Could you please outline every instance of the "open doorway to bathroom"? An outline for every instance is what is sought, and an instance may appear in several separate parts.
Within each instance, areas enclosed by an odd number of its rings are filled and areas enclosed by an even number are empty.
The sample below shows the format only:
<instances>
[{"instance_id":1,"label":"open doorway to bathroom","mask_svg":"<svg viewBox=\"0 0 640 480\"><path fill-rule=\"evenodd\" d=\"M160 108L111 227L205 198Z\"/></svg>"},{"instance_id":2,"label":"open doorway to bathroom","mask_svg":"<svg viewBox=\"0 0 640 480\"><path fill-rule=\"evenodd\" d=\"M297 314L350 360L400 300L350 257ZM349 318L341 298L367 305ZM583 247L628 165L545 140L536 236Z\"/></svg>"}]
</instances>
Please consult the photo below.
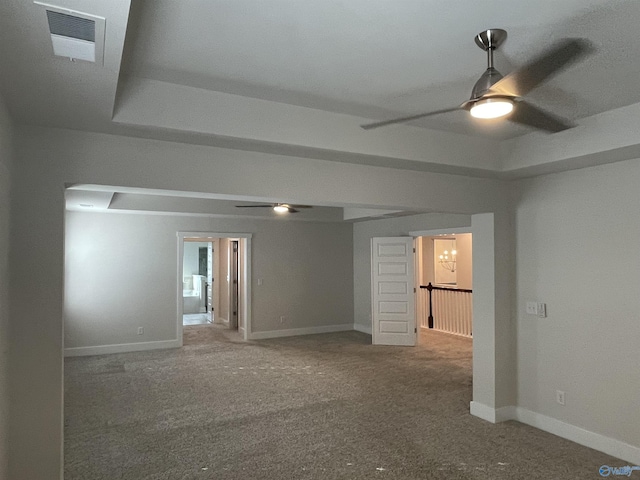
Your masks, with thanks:
<instances>
[{"instance_id":1,"label":"open doorway to bathroom","mask_svg":"<svg viewBox=\"0 0 640 480\"><path fill-rule=\"evenodd\" d=\"M211 332L222 329L235 332L242 338L247 339L249 335L250 321L250 234L222 234L188 233L178 232L178 281L179 285L178 306L178 337L184 339L184 335L195 328L211 327Z\"/></svg>"},{"instance_id":2,"label":"open doorway to bathroom","mask_svg":"<svg viewBox=\"0 0 640 480\"><path fill-rule=\"evenodd\" d=\"M183 249L183 264L182 273L183 295L183 325L198 325L214 323L217 303L214 293L216 289L217 267L216 255L218 251L218 239L185 239Z\"/></svg>"}]
</instances>

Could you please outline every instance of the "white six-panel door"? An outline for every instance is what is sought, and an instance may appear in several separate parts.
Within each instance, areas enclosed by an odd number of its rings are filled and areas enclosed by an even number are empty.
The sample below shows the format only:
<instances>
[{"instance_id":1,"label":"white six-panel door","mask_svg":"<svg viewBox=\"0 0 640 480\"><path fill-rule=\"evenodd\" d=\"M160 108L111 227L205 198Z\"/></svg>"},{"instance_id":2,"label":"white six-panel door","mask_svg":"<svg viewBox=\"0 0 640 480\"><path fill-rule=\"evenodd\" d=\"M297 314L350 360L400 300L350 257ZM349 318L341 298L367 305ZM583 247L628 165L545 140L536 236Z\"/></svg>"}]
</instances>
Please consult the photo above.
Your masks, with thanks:
<instances>
[{"instance_id":1,"label":"white six-panel door","mask_svg":"<svg viewBox=\"0 0 640 480\"><path fill-rule=\"evenodd\" d=\"M399 345L414 346L416 342L416 323L415 316L413 237L381 237L372 239L371 245L372 257L372 344L385 345Z\"/></svg>"}]
</instances>

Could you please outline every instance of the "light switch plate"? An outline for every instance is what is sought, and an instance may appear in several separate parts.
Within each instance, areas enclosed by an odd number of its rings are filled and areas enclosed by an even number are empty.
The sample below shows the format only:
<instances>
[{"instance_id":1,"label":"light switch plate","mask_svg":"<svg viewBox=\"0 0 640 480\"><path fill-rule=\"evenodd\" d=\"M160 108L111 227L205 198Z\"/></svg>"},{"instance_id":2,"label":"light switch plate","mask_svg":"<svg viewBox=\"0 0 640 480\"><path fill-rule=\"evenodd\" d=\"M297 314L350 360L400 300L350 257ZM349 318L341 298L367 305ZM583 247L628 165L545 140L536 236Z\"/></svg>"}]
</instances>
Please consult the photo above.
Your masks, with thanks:
<instances>
[{"instance_id":1,"label":"light switch plate","mask_svg":"<svg viewBox=\"0 0 640 480\"><path fill-rule=\"evenodd\" d=\"M534 315L538 315L538 303L536 302L526 302L526 313L529 314Z\"/></svg>"}]
</instances>

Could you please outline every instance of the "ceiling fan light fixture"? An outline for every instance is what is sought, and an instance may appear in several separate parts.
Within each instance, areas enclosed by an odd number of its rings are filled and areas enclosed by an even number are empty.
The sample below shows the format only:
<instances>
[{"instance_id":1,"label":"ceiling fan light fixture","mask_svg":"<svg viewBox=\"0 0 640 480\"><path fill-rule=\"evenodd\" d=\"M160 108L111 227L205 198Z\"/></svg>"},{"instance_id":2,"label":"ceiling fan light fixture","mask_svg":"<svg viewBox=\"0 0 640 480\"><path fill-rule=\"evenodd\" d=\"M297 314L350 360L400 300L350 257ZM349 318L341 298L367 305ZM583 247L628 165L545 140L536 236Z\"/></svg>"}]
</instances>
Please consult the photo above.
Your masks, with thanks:
<instances>
[{"instance_id":1,"label":"ceiling fan light fixture","mask_svg":"<svg viewBox=\"0 0 640 480\"><path fill-rule=\"evenodd\" d=\"M284 205L276 205L272 208L275 212L280 214L289 212L289 207L288 207Z\"/></svg>"},{"instance_id":2,"label":"ceiling fan light fixture","mask_svg":"<svg viewBox=\"0 0 640 480\"><path fill-rule=\"evenodd\" d=\"M470 108L470 113L473 117L483 119L492 119L505 116L512 112L514 106L513 101L507 98L486 98L478 101Z\"/></svg>"}]
</instances>

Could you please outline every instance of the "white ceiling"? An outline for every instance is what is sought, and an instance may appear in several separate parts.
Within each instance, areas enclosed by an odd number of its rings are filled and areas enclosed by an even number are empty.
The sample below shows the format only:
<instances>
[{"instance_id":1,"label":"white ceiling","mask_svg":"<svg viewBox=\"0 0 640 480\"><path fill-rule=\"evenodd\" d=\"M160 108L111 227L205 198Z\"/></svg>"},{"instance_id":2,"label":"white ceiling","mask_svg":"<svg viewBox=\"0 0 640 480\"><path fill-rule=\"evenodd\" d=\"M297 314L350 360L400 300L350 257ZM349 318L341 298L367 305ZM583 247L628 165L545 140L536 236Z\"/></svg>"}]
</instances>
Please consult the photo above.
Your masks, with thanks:
<instances>
[{"instance_id":1,"label":"white ceiling","mask_svg":"<svg viewBox=\"0 0 640 480\"><path fill-rule=\"evenodd\" d=\"M473 43L474 35L489 27L508 29L508 39L497 55L496 66L504 75L562 37L589 37L598 49L597 55L543 87L532 99L563 116L575 119L640 101L640 91L636 88L640 63L627 61L640 55L640 42L636 42L638 2L617 2L609 0L541 0L517 3L507 0L452 2L433 0L391 2L387 0L278 1L272 2L194 0L186 4L169 0L147 0L136 4L131 20L137 27L132 30L131 45L124 62L127 74L358 116L378 118L453 107L468 99L473 85L486 67L486 54ZM467 114L458 111L423 123L429 127L479 133L485 130L472 130ZM593 95L593 86L607 83L612 71L619 72L615 88ZM517 129L500 135L520 134L529 130Z\"/></svg>"},{"instance_id":2,"label":"white ceiling","mask_svg":"<svg viewBox=\"0 0 640 480\"><path fill-rule=\"evenodd\" d=\"M640 103L640 43L637 39L640 5L637 0L532 0L524 3L505 0L444 2L432 0L273 0L265 3L252 0L132 0L51 0L54 5L106 18L105 66L53 57L43 8L27 0L0 1L0 90L16 122L215 145L222 147L403 168L481 175L499 174L503 166L500 151L518 151L511 138L530 145L531 139L561 137L564 133L548 136L503 122L483 124L472 121L465 112L455 112L405 125L364 132L358 126L368 121L456 106L469 96L471 88L486 66L485 54L473 42L474 35L487 28L505 28L510 36L496 55L496 67L505 75L563 37L589 37L598 52L531 93L530 100L547 110L581 123L586 118L621 107Z\"/></svg>"}]
</instances>

